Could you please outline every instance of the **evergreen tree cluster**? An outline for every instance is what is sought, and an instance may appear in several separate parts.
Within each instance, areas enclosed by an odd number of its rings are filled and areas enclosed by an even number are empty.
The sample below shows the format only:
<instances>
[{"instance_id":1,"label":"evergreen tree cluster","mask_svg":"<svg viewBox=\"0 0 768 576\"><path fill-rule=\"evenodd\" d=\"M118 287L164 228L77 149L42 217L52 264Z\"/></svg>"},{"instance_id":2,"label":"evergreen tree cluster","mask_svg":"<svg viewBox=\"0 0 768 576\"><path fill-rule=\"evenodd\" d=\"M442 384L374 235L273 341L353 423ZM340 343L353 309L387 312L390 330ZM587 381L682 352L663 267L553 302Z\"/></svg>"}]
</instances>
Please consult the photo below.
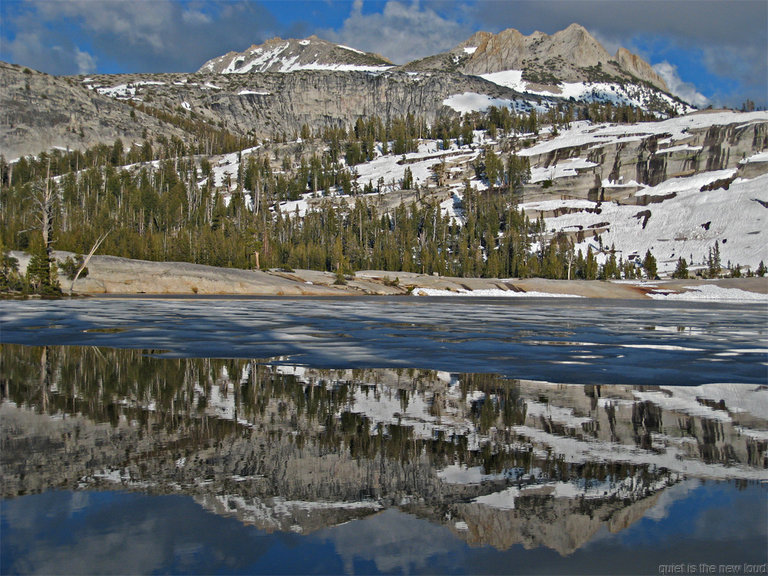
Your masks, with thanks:
<instances>
[{"instance_id":1,"label":"evergreen tree cluster","mask_svg":"<svg viewBox=\"0 0 768 576\"><path fill-rule=\"evenodd\" d=\"M616 261L614 249L607 253L606 265L598 266L594 251L576 255L570 237L546 234L543 219L532 221L516 207L516 197L531 177L529 158L516 155L518 134L536 133L543 125L566 127L579 111L572 105L560 105L540 114L534 109L520 115L506 108L491 107L486 114L446 115L431 125L411 114L385 121L377 117L360 118L348 129L330 126L314 132L305 124L296 143L278 145L265 142L248 156L239 156L238 169L216 180L209 156L241 150L256 143L196 120L142 110L197 134L197 144L191 145L176 137L157 135L128 147L121 140L80 151L55 150L9 163L0 156L0 246L4 247L2 267L3 291L25 290L52 294L59 290L57 272L48 246L39 239L39 207L34 195L44 182L54 188L57 200L50 209L56 249L85 254L103 234L110 232L99 250L117 256L158 261L179 261L240 268L309 268L336 272L340 276L362 269L492 277L603 278L632 277L636 272L635 263ZM370 183L361 190L355 178L355 165L389 153L399 156L415 151L421 138L437 139L444 149L473 143L475 130L486 130L492 138L505 134L505 146L485 146L475 163L475 173L487 182L489 188L478 193L465 181L462 204L463 226L444 214L437 199L418 187L408 166L401 181ZM398 190L416 190L418 199L385 209L370 194ZM302 216L284 211L284 202L299 199L309 191L323 200ZM20 278L7 249L26 250L33 256L26 278ZM71 278L74 262L65 264L63 274ZM438 185L443 185L439 164L435 171Z\"/></svg>"}]
</instances>

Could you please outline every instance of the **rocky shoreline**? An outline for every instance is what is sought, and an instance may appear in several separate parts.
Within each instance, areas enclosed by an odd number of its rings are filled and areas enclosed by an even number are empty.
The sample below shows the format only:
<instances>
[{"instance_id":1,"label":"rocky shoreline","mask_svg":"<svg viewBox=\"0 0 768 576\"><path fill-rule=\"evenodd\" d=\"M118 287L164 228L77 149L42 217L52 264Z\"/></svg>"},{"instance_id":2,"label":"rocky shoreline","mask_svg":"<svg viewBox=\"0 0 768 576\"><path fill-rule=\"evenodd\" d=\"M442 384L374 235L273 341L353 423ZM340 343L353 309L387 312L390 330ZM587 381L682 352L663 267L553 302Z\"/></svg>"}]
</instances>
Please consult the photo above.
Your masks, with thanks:
<instances>
[{"instance_id":1,"label":"rocky shoreline","mask_svg":"<svg viewBox=\"0 0 768 576\"><path fill-rule=\"evenodd\" d=\"M404 272L359 271L340 284L335 274L323 271L274 269L268 270L244 270L178 262L156 262L97 255L92 257L88 265L89 274L75 283L71 294L84 295L190 295L283 296L356 296L375 295L392 296L403 295L430 296L439 295L521 297L531 296L552 297L565 296L589 298L636 299L694 294L706 287L715 287L722 292L733 295L736 289L744 294L744 300L768 302L768 278L726 278L714 280L692 279L623 282L618 281L551 280L540 278L512 279L447 277ZM20 252L12 252L18 260L21 273L25 272L29 256ZM71 281L61 277L61 284L65 293L69 292ZM62 260L71 254L64 252L55 252L56 259Z\"/></svg>"}]
</instances>

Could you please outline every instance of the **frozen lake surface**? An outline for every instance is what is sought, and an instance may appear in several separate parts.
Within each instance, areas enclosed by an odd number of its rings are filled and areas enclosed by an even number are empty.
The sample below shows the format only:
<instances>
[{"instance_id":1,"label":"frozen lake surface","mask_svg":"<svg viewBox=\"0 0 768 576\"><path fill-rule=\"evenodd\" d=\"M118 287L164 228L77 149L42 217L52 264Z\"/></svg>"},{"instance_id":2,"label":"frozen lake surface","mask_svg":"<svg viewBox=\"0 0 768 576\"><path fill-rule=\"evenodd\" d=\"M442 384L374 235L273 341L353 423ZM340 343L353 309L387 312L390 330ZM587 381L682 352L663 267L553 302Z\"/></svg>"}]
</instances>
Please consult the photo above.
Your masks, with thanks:
<instances>
[{"instance_id":1,"label":"frozen lake surface","mask_svg":"<svg viewBox=\"0 0 768 576\"><path fill-rule=\"evenodd\" d=\"M26 344L92 345L150 349L181 357L244 357L324 368L420 368L458 372L499 373L510 377L585 384L666 384L689 385L718 382L765 383L768 372L768 307L763 303L733 304L554 299L507 300L472 298L356 298L334 299L311 298L207 299L98 298L72 301L0 302L1 341Z\"/></svg>"}]
</instances>

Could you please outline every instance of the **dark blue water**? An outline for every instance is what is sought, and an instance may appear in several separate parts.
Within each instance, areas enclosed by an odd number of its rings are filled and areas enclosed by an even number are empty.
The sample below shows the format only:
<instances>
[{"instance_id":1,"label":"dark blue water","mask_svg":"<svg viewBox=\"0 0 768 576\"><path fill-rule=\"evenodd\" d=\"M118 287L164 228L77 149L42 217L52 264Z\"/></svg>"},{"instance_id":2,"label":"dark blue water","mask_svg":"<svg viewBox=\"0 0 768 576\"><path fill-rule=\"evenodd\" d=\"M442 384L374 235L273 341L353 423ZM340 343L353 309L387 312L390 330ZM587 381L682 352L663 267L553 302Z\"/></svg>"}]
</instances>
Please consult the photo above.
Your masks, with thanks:
<instances>
[{"instance_id":1,"label":"dark blue water","mask_svg":"<svg viewBox=\"0 0 768 576\"><path fill-rule=\"evenodd\" d=\"M757 501L766 504L767 488L754 486L739 490L726 483L686 485L686 493L659 512L658 516L645 519L616 534L602 532L587 546L566 557L544 548L526 550L521 544L506 550L469 546L448 529L393 509L361 520L309 534L270 533L240 524L236 519L217 516L202 509L186 496L155 496L118 492L79 492L57 491L2 502L0 557L2 574L161 574L165 573L244 574L658 574L667 565L694 565L709 564L738 566L743 575L745 564L765 571L768 516L765 509L756 515L752 509ZM715 523L717 532L707 528Z\"/></svg>"}]
</instances>

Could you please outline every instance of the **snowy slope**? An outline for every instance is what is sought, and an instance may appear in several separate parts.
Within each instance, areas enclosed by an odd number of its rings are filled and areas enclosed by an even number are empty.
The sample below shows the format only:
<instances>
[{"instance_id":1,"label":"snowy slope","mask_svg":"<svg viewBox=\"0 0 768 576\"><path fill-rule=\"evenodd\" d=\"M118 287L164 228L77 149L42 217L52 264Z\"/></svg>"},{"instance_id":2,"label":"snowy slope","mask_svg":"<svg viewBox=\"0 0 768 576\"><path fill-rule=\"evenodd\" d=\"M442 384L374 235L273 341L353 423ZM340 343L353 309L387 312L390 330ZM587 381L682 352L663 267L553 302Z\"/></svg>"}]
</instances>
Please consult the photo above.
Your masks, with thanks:
<instances>
[{"instance_id":1,"label":"snowy slope","mask_svg":"<svg viewBox=\"0 0 768 576\"><path fill-rule=\"evenodd\" d=\"M596 146L613 143L635 142L651 136L666 136L659 142L660 148L666 148L673 142L687 138L691 130L736 124L741 125L768 122L768 112L743 113L726 110L713 112L700 112L681 116L657 122L647 122L635 124L601 124L595 125L588 122L574 122L569 130L562 132L557 138L543 141L518 153L522 156L535 156L566 148Z\"/></svg>"},{"instance_id":2,"label":"snowy slope","mask_svg":"<svg viewBox=\"0 0 768 576\"><path fill-rule=\"evenodd\" d=\"M612 244L625 261L633 255L642 258L649 249L657 259L660 274L673 273L678 258L684 258L695 265L703 265L716 241L720 244L721 259L724 266L729 262L749 266L754 270L761 261L768 261L768 209L761 203L768 203L768 173L753 179L736 179L727 190L720 188L710 191L700 191L703 185L721 178L734 171L717 171L684 178L678 178L644 190L638 193L654 194L674 192L675 196L660 203L647 206L623 205L602 202L599 213L584 210L583 201L559 201L562 205L581 210L546 219L547 230L568 232L585 231L585 240L575 245L585 253L590 245L595 252L601 245L589 228L604 230L600 234L603 248L610 249ZM520 205L527 211L541 209L540 202ZM651 215L647 218L637 215L647 210ZM600 254L597 260L603 262L607 255Z\"/></svg>"},{"instance_id":3,"label":"snowy slope","mask_svg":"<svg viewBox=\"0 0 768 576\"><path fill-rule=\"evenodd\" d=\"M387 61L382 58L346 46L333 44L313 36L306 39L300 40L275 38L259 46L254 46L243 52L232 52L206 62L201 68L199 72L229 74L239 74L271 72L287 73L304 70L347 71L381 72L392 67Z\"/></svg>"},{"instance_id":4,"label":"snowy slope","mask_svg":"<svg viewBox=\"0 0 768 576\"><path fill-rule=\"evenodd\" d=\"M584 102L609 102L615 105L630 105L647 109L651 106L654 100L660 100L679 114L691 112L696 109L681 102L658 90L637 84L624 84L605 82L566 82L559 84L554 90L538 88L523 80L523 70L508 70L499 72L480 75L485 79L498 85L513 89L518 92L542 96L556 97Z\"/></svg>"}]
</instances>

